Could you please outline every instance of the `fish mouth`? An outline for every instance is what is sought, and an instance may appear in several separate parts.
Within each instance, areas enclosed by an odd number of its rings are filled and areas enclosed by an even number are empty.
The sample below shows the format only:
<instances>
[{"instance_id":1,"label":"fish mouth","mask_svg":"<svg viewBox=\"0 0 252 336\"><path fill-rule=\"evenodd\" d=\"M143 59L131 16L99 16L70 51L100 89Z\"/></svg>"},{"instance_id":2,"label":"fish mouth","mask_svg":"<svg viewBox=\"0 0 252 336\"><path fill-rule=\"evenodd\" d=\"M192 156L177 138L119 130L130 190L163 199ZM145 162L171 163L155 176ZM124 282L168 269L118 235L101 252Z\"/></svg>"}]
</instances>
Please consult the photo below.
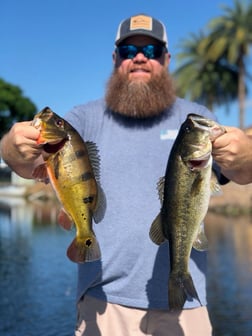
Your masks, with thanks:
<instances>
[{"instance_id":1,"label":"fish mouth","mask_svg":"<svg viewBox=\"0 0 252 336\"><path fill-rule=\"evenodd\" d=\"M199 129L206 131L210 134L210 140L213 141L218 137L226 132L225 128L213 120L212 120L196 114L189 114L188 117L192 122L194 126L198 128Z\"/></svg>"},{"instance_id":2,"label":"fish mouth","mask_svg":"<svg viewBox=\"0 0 252 336\"><path fill-rule=\"evenodd\" d=\"M59 147L62 148L65 143L68 139L68 136L61 134L57 136L57 131L44 128L42 123L39 136L37 140L37 143L42 145L46 147L46 146L54 148L55 146L55 148Z\"/></svg>"},{"instance_id":3,"label":"fish mouth","mask_svg":"<svg viewBox=\"0 0 252 336\"><path fill-rule=\"evenodd\" d=\"M198 158L194 159L192 159L188 160L188 165L190 170L192 171L196 171L200 170L204 168L208 165L209 160L211 156L211 154L210 152Z\"/></svg>"},{"instance_id":4,"label":"fish mouth","mask_svg":"<svg viewBox=\"0 0 252 336\"><path fill-rule=\"evenodd\" d=\"M215 123L214 121L204 117L203 116L191 113L191 114L188 115L188 118L196 125L200 127L207 128L211 127Z\"/></svg>"},{"instance_id":5,"label":"fish mouth","mask_svg":"<svg viewBox=\"0 0 252 336\"><path fill-rule=\"evenodd\" d=\"M48 142L43 145L43 150L47 153L55 153L59 151L65 144L68 140L69 139L65 138L59 141L55 142Z\"/></svg>"}]
</instances>

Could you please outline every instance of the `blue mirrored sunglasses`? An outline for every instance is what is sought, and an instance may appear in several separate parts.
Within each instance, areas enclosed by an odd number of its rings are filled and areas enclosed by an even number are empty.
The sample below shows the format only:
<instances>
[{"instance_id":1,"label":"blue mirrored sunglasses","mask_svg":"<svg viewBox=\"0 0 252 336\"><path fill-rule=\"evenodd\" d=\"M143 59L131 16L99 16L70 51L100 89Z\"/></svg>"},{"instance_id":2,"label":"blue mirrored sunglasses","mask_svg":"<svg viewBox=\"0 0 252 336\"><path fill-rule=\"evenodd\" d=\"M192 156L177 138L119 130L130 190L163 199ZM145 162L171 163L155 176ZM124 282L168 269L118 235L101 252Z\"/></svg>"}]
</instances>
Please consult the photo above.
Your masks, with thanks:
<instances>
[{"instance_id":1,"label":"blue mirrored sunglasses","mask_svg":"<svg viewBox=\"0 0 252 336\"><path fill-rule=\"evenodd\" d=\"M161 45L153 45L149 44L151 45L140 46L130 45L124 45L118 46L116 50L122 59L132 59L139 53L143 53L146 58L151 59L155 59L160 58L163 52L163 51L167 51L165 47Z\"/></svg>"}]
</instances>

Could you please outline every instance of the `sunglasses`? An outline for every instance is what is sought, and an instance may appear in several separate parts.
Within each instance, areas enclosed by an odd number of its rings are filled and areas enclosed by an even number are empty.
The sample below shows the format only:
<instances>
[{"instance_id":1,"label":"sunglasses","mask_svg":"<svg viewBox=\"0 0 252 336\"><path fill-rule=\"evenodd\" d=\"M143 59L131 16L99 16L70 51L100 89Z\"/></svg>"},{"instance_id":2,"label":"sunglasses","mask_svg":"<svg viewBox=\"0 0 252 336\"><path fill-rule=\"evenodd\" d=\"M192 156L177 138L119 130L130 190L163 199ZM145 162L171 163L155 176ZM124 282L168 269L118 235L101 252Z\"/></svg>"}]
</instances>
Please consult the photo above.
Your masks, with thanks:
<instances>
[{"instance_id":1,"label":"sunglasses","mask_svg":"<svg viewBox=\"0 0 252 336\"><path fill-rule=\"evenodd\" d=\"M139 53L143 53L146 58L151 59L156 59L160 58L164 50L166 50L167 49L163 46L159 45L153 45L149 44L151 45L140 46L130 45L124 45L118 46L116 50L122 59L132 59Z\"/></svg>"}]
</instances>

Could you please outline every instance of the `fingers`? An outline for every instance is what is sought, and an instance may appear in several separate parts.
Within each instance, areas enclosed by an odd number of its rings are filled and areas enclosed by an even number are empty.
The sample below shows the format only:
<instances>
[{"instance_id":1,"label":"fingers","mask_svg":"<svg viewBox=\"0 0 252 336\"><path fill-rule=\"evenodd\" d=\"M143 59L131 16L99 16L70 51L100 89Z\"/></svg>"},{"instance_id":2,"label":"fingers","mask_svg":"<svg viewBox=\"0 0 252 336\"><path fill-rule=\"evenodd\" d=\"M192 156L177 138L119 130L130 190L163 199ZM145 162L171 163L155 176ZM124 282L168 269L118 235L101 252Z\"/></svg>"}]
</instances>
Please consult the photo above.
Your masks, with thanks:
<instances>
[{"instance_id":1,"label":"fingers","mask_svg":"<svg viewBox=\"0 0 252 336\"><path fill-rule=\"evenodd\" d=\"M37 145L36 143L40 133L40 131L33 126L32 126L30 121L28 122L21 122L14 124L10 131L10 133L13 137L16 143L20 143L24 142L32 144L31 143L36 146Z\"/></svg>"},{"instance_id":2,"label":"fingers","mask_svg":"<svg viewBox=\"0 0 252 336\"><path fill-rule=\"evenodd\" d=\"M217 150L225 151L227 148L232 149L230 148L234 149L238 146L236 145L240 145L240 142L244 140L245 134L240 129L232 127L225 127L225 133L221 135L213 141L213 152L215 153L219 151Z\"/></svg>"},{"instance_id":3,"label":"fingers","mask_svg":"<svg viewBox=\"0 0 252 336\"><path fill-rule=\"evenodd\" d=\"M213 143L213 148L212 153L215 161L220 164L222 168L229 169L236 169L241 165L242 165L248 155L248 151L251 146L251 141L247 135L243 131L238 128L230 127L225 127L227 132L216 139Z\"/></svg>"},{"instance_id":4,"label":"fingers","mask_svg":"<svg viewBox=\"0 0 252 336\"><path fill-rule=\"evenodd\" d=\"M32 126L30 122L20 122L15 124L14 124L10 131L7 135L10 146L12 146L12 150L22 157L26 161L33 160L41 154L42 150L42 146L37 144L37 140L40 133L37 129Z\"/></svg>"}]
</instances>

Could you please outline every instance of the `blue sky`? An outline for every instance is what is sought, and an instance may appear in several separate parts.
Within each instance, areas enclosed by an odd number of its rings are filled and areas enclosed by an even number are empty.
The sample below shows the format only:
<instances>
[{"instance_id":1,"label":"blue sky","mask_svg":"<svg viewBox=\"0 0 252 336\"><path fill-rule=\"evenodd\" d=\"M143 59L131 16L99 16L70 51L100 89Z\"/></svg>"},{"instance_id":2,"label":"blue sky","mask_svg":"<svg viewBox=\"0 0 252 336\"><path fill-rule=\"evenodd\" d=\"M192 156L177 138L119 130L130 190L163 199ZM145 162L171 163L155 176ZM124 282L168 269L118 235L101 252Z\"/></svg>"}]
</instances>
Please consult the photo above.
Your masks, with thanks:
<instances>
[{"instance_id":1,"label":"blue sky","mask_svg":"<svg viewBox=\"0 0 252 336\"><path fill-rule=\"evenodd\" d=\"M195 33L204 28L211 19L222 14L221 5L233 6L233 0L213 0L209 1L197 0L188 1L150 0L129 0L122 2L115 0L89 0L1 0L0 5L1 18L0 23L1 49L0 54L0 77L9 82L21 87L25 95L29 97L37 106L39 110L46 106L50 106L54 111L62 116L75 105L103 96L104 91L107 80L112 70L112 54L117 27L120 21L127 17L139 13L144 13L152 15L164 22L167 28L169 43L169 49L172 55L171 71L175 68L175 56L178 51L178 45L180 41L191 33ZM226 125L238 126L238 115L236 104L228 113L221 109L215 111L220 122ZM246 125L252 125L252 117L246 119ZM249 116L251 107L247 106L246 111L247 118Z\"/></svg>"}]
</instances>

